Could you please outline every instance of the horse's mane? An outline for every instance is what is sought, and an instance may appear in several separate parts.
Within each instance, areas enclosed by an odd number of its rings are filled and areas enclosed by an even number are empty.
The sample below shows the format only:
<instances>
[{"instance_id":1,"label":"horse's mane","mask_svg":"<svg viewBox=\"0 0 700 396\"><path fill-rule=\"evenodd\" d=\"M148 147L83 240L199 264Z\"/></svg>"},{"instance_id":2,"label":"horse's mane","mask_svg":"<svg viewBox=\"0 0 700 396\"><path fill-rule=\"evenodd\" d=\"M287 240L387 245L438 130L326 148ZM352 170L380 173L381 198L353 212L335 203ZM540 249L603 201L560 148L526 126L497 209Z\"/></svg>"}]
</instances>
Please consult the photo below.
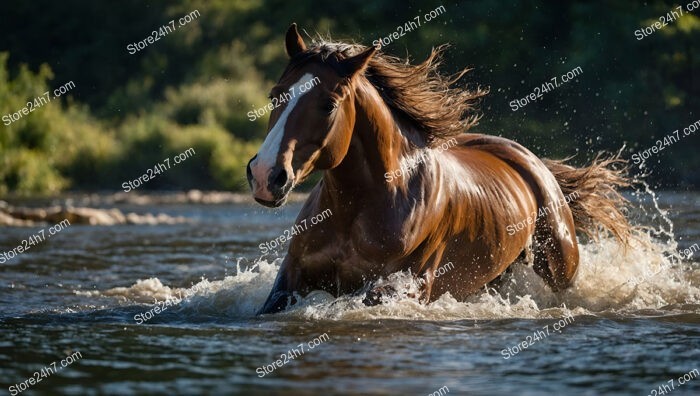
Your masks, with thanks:
<instances>
[{"instance_id":1,"label":"horse's mane","mask_svg":"<svg viewBox=\"0 0 700 396\"><path fill-rule=\"evenodd\" d=\"M432 49L430 56L420 64L412 65L406 60L378 52L371 58L364 76L378 91L387 105L408 120L425 139L428 143L449 138L463 133L476 123L480 117L476 114L475 108L480 98L489 92L480 88L473 91L453 85L470 69L464 69L458 73L446 76L439 73L438 69L441 63L442 55L447 45ZM338 70L340 61L358 54L369 47L354 44L329 42L321 38L313 41L309 48L291 59L289 68L298 67L310 61L320 61Z\"/></svg>"}]
</instances>

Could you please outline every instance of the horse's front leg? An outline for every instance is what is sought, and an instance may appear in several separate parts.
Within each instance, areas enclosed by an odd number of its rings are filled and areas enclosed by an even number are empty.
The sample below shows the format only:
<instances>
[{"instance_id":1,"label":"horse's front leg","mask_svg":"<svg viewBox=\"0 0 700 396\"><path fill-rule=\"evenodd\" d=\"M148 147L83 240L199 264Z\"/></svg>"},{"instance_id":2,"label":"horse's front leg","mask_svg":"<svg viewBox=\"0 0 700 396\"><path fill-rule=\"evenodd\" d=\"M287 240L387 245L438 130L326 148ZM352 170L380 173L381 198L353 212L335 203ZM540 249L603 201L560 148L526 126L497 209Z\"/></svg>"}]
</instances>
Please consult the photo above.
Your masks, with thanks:
<instances>
[{"instance_id":1,"label":"horse's front leg","mask_svg":"<svg viewBox=\"0 0 700 396\"><path fill-rule=\"evenodd\" d=\"M389 285L379 286L373 287L365 293L365 297L362 301L364 305L369 306L375 306L381 304L385 296L386 297L391 297L396 298L398 295L398 293L394 287Z\"/></svg>"},{"instance_id":2,"label":"horse's front leg","mask_svg":"<svg viewBox=\"0 0 700 396\"><path fill-rule=\"evenodd\" d=\"M301 292L302 287L298 267L294 265L293 258L287 255L282 263L273 286L265 303L258 311L255 315L274 313L282 311L290 304L295 303L294 292Z\"/></svg>"},{"instance_id":3,"label":"horse's front leg","mask_svg":"<svg viewBox=\"0 0 700 396\"><path fill-rule=\"evenodd\" d=\"M372 287L366 292L362 303L367 306L373 306L381 304L384 297L397 298L399 294L397 290L392 285L384 285L380 286ZM430 300L430 295L434 278L430 273L426 273L421 276L414 276L414 281L418 286L418 290L417 294L410 291L406 293L406 297L413 298L418 297L421 302L426 303Z\"/></svg>"}]
</instances>

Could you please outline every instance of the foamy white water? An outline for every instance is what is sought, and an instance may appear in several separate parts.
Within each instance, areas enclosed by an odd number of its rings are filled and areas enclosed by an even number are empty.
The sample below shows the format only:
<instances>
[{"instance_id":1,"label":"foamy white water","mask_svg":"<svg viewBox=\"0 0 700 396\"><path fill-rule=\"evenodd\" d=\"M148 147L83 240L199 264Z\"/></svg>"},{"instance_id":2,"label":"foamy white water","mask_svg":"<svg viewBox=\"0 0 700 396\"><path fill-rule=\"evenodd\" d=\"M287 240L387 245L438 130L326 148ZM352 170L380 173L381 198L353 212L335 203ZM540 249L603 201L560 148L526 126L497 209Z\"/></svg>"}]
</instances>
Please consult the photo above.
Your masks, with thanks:
<instances>
[{"instance_id":1,"label":"foamy white water","mask_svg":"<svg viewBox=\"0 0 700 396\"><path fill-rule=\"evenodd\" d=\"M398 298L387 298L381 306L367 307L362 304L363 296L343 296L336 298L323 291L312 292L289 310L281 315L302 317L312 319L359 320L380 318L438 320L559 317L570 313L576 315L612 312L631 314L641 310L651 310L700 303L699 271L691 268L676 255L675 244L654 241L646 235L641 235L642 240L626 251L614 240L606 239L581 245L581 257L579 269L572 287L559 293L552 292L530 266L516 262L498 290L486 289L463 302L457 301L448 294L427 305L407 295L415 295L419 286L408 273L396 273L381 283L393 286L398 292ZM222 280L203 280L188 289L172 288L162 284L158 278L140 280L131 286L89 293L120 298L129 303L149 303L174 298L183 298L175 312L236 318L253 316L262 305L273 284L281 259L270 263L262 259L247 269L238 267L237 273Z\"/></svg>"},{"instance_id":2,"label":"foamy white water","mask_svg":"<svg viewBox=\"0 0 700 396\"><path fill-rule=\"evenodd\" d=\"M194 220L190 223L146 226L131 224L103 227L75 225L39 249L29 251L2 270L7 287L1 294L0 341L14 345L3 376L18 379L57 356L55 345L65 345L81 351L89 363L70 366L76 376L71 389L88 377L92 381L81 388L107 394L129 394L160 386L164 377L189 393L252 393L271 394L277 389L302 394L308 387L308 378L317 378L319 394L330 394L340 387L350 394L428 394L444 384L455 394L521 393L526 394L646 394L657 384L696 369L700 342L698 328L700 271L697 258L681 261L675 239L684 250L698 241L700 194L664 192L658 208L667 208L669 215L655 208L655 196L642 192L646 210L635 210L631 216L637 224L652 224L654 228L639 229L640 241L625 252L612 240L581 243L581 264L573 287L555 295L526 264L515 264L496 290L483 290L461 303L446 295L426 306L412 297L419 285L406 273L394 274L384 281L399 291L400 296L375 307L365 307L358 296L331 297L328 293L315 291L284 313L254 317L268 295L279 268L280 260L246 260L259 254L258 243L276 236L294 220L299 203L272 212L244 204L218 205L162 205L140 209ZM326 333L329 341L264 378L258 378L256 368L280 358L281 353ZM556 331L506 360L502 351L520 344L544 328ZM6 247L26 236L26 227L7 228ZM569 315L576 317L559 332L552 325ZM689 384L686 393L696 392L698 385Z\"/></svg>"},{"instance_id":3,"label":"foamy white water","mask_svg":"<svg viewBox=\"0 0 700 396\"><path fill-rule=\"evenodd\" d=\"M580 243L580 264L572 287L555 294L527 263L520 262L513 264L496 289L485 288L462 303L447 293L429 304L420 303L417 298L419 285L408 272L393 274L378 284L393 286L398 296L384 298L383 304L367 308L362 302L364 295L335 297L324 291L315 291L304 297L298 295L298 302L280 315L293 318L344 320L362 320L382 318L428 320L443 320L525 318L531 319L557 317L569 314L577 315L614 313L633 316L640 311L657 310L697 311L700 304L700 268L689 265L688 258L679 254L669 213L659 207L657 195L644 182L638 182L642 189L632 195L650 201L651 205L640 205L640 212L646 217L645 222L656 224L656 227L640 226L635 229L635 236L627 250L611 237ZM75 292L84 295L115 297L126 303L153 303L175 298L181 301L173 311L183 315L208 315L232 318L251 318L263 304L273 285L281 260L268 261L260 259L252 265L242 268L239 262L236 266L236 273L221 280L202 280L188 289L170 287L162 283L157 277L136 281L132 286L114 288L103 291Z\"/></svg>"}]
</instances>

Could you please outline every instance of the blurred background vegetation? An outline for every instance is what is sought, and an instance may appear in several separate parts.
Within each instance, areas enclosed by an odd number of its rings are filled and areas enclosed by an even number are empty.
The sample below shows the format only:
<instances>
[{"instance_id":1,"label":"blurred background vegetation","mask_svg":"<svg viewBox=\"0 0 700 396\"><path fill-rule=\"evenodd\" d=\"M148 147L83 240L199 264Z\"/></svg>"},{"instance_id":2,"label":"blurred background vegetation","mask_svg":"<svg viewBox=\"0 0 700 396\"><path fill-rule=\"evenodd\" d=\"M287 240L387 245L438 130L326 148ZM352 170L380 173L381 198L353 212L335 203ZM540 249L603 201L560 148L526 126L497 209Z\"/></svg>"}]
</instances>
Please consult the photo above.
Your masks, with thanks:
<instances>
[{"instance_id":1,"label":"blurred background vegetation","mask_svg":"<svg viewBox=\"0 0 700 396\"><path fill-rule=\"evenodd\" d=\"M0 195L49 195L65 190L120 190L122 182L136 178L163 160L193 146L197 155L144 185L142 189L180 190L188 188L242 190L246 188L244 166L265 136L267 118L249 122L246 112L267 105L267 93L287 64L283 46L284 31L294 21L306 32L366 44L388 35L407 22L444 4L445 13L383 48L384 52L421 62L435 45L450 43L443 70L451 73L468 66L474 69L463 82L491 88L481 107L484 116L475 131L514 138L541 156L560 157L575 155L574 162L585 163L599 150L616 151L626 143L626 156L652 146L655 141L698 120L700 105L700 11L685 16L638 42L633 31L651 24L678 4L666 1L609 1L601 2L525 1L510 3L492 0L455 2L349 1L336 2L227 0L199 1L158 1L126 0L118 2L54 1L4 1L0 11L0 116L18 111L37 96L73 80L75 89L8 126L0 124ZM691 136L647 161L655 187L687 188L700 186L698 136ZM535 87L580 66L584 74L514 113L507 103L530 93ZM133 55L125 47L196 9L201 16Z\"/></svg>"}]
</instances>

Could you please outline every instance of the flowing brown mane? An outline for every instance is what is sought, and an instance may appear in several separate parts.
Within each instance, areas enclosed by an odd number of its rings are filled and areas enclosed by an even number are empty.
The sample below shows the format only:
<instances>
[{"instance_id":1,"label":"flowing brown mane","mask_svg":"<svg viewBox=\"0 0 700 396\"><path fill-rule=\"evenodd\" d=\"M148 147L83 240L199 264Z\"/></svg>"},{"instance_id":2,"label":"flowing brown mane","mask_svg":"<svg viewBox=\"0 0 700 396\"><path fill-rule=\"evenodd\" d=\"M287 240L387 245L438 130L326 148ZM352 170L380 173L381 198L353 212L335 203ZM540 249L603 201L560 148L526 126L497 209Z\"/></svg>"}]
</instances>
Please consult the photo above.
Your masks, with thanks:
<instances>
[{"instance_id":1,"label":"flowing brown mane","mask_svg":"<svg viewBox=\"0 0 700 396\"><path fill-rule=\"evenodd\" d=\"M464 69L458 73L446 76L439 73L438 69L441 63L442 54L448 46L444 45L432 50L430 56L423 62L417 65L412 65L406 60L379 52L370 61L365 74L368 81L378 90L386 104L398 115L410 122L428 143L463 134L480 119L475 110L480 98L489 92L480 88L472 90L454 85L470 69ZM308 62L319 61L329 65L340 71L339 61L358 54L369 47L356 44L336 43L321 40L313 42L310 48L292 58L287 69L294 69Z\"/></svg>"}]
</instances>

